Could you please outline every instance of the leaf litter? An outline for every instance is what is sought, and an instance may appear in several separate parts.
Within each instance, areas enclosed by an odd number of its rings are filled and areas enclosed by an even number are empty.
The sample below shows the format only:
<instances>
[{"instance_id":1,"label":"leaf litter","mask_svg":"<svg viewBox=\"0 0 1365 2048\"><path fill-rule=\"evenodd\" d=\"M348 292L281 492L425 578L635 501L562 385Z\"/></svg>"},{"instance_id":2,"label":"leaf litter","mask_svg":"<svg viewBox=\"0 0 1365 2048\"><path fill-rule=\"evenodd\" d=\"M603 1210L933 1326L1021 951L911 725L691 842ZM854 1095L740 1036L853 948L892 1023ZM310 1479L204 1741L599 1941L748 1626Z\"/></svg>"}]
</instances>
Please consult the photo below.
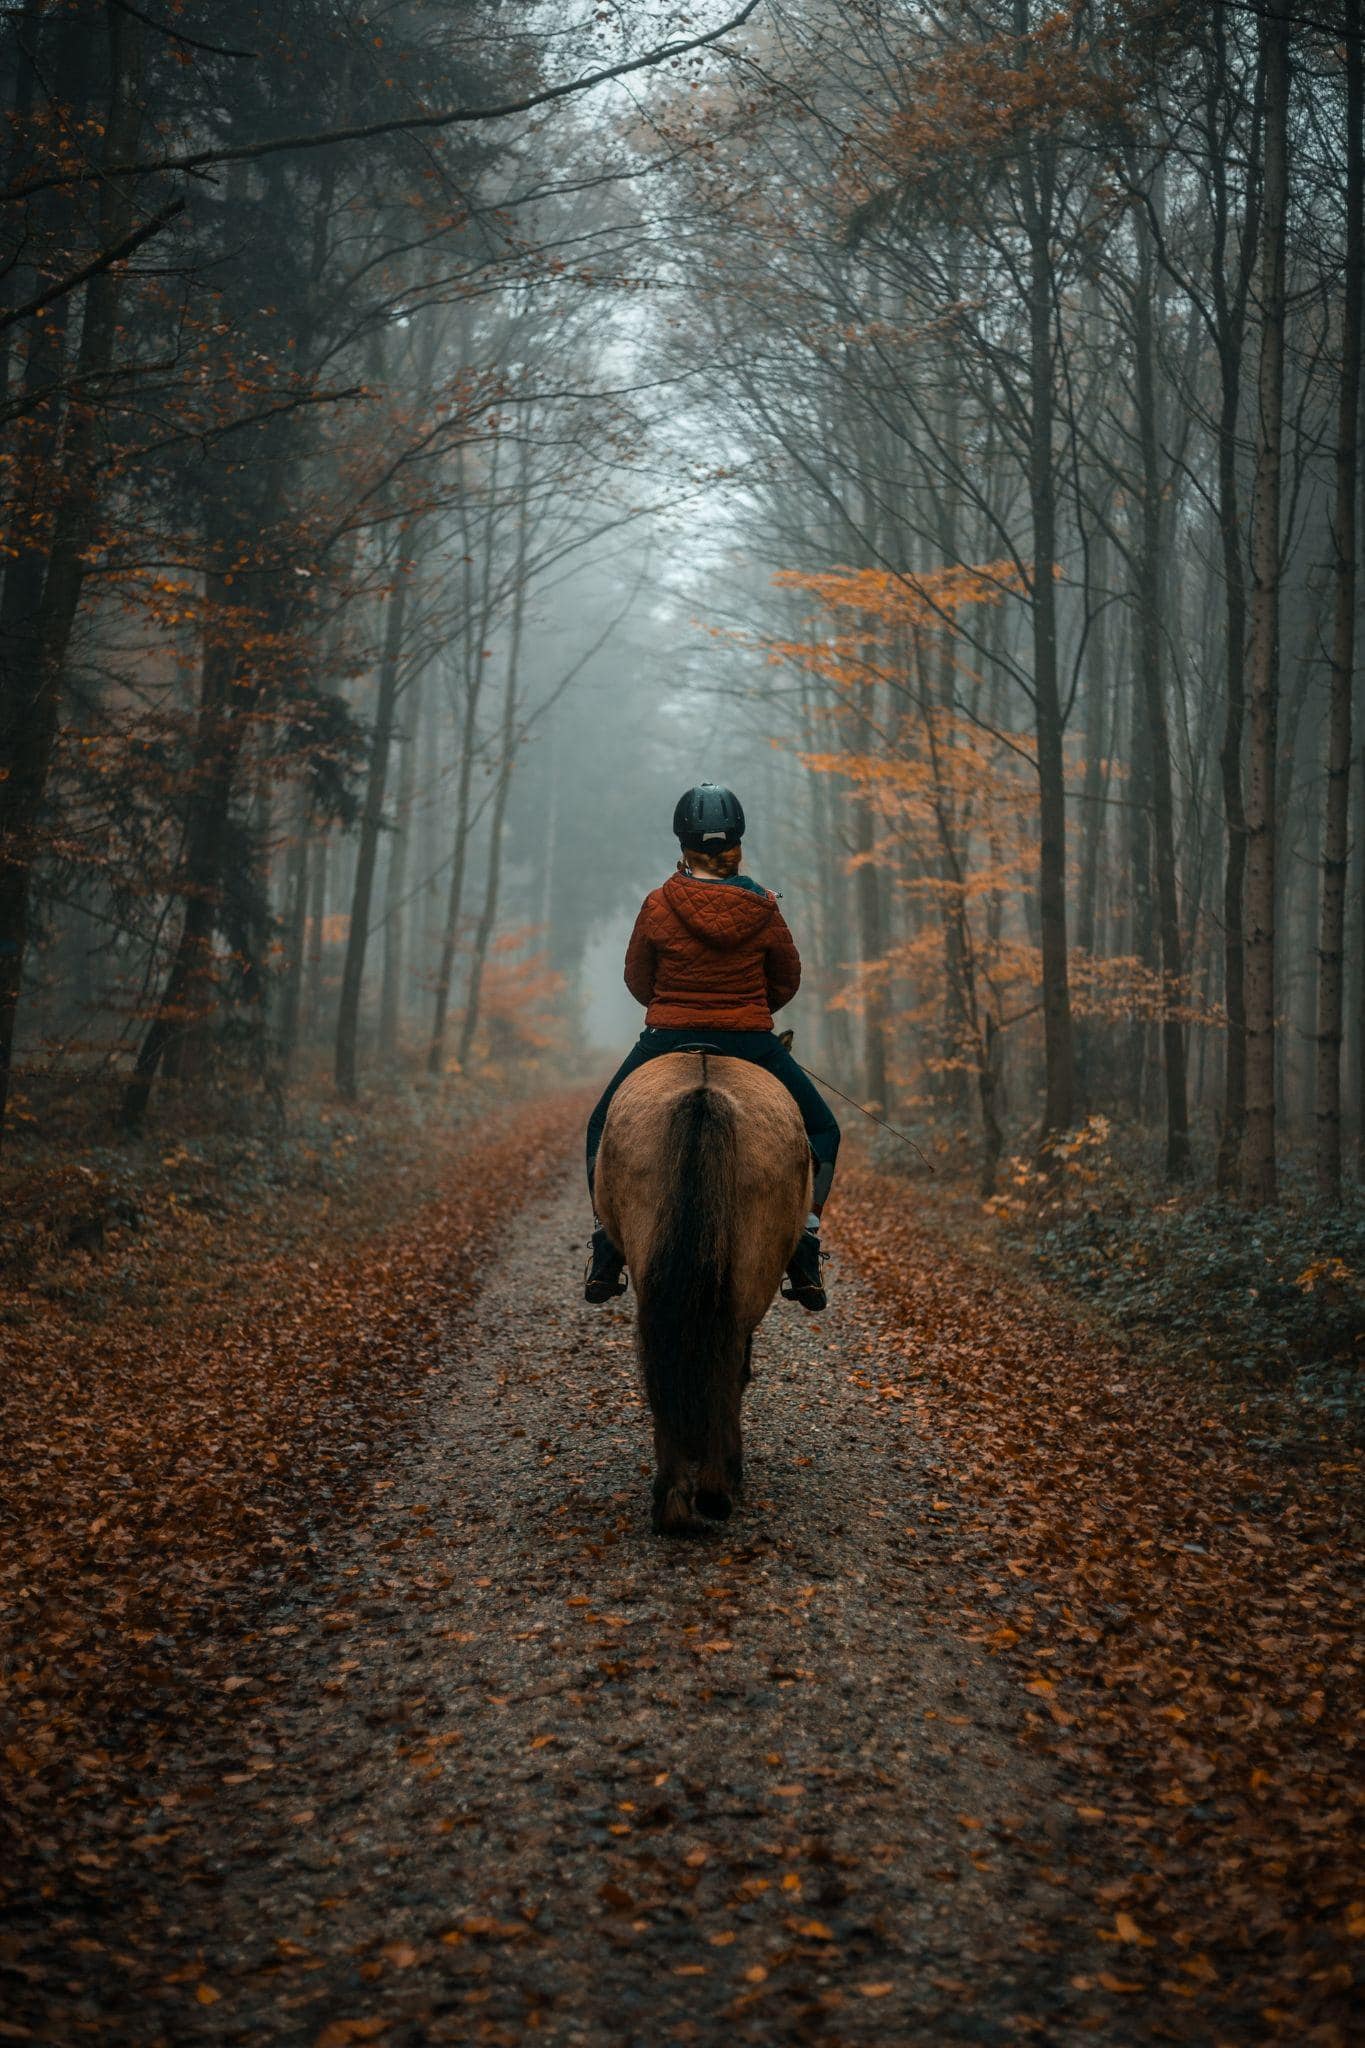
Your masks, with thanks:
<instances>
[{"instance_id":1,"label":"leaf litter","mask_svg":"<svg viewBox=\"0 0 1365 2048\"><path fill-rule=\"evenodd\" d=\"M345 1255L282 1257L227 1333L196 1349L195 1315L98 1331L98 1372L58 1345L51 1386L21 1357L15 1413L26 1444L3 1569L6 1739L14 1843L0 1969L8 2038L137 2042L812 2041L1349 2041L1352 1956L1365 1916L1346 1856L1360 1797L1349 1750L1360 1647L1344 1560L1351 1495L1326 1452L1313 1484L1258 1460L1190 1385L1107 1351L1030 1288L951 1250L898 1184L855 1168L840 1184L836 1305L824 1320L775 1309L757 1340L746 1506L713 1540L667 1547L647 1535L648 1434L631 1356L629 1303L594 1313L576 1301L587 1206L564 1169L583 1104L560 1098L465 1139L456 1186Z\"/></svg>"}]
</instances>

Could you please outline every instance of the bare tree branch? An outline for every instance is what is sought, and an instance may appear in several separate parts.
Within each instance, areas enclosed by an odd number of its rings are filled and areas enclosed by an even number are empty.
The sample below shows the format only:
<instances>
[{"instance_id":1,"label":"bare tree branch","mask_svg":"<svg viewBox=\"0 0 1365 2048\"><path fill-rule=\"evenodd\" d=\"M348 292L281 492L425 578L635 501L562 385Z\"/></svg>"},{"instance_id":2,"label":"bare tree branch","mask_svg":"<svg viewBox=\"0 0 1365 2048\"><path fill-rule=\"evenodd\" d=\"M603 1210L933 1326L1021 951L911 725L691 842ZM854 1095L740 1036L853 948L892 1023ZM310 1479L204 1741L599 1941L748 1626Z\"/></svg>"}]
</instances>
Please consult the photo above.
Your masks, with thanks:
<instances>
[{"instance_id":1,"label":"bare tree branch","mask_svg":"<svg viewBox=\"0 0 1365 2048\"><path fill-rule=\"evenodd\" d=\"M56 173L35 174L0 191L0 204L12 204L42 191L90 182L98 178L144 176L199 170L209 166L376 139L386 135L437 130L456 125L506 119L585 93L600 85L645 70L715 44L748 21L762 0L747 0L741 10L714 30L661 46L642 55L565 82L519 100L488 106L450 109L222 148L208 148L123 164Z\"/></svg>"},{"instance_id":2,"label":"bare tree branch","mask_svg":"<svg viewBox=\"0 0 1365 2048\"><path fill-rule=\"evenodd\" d=\"M115 244L99 252L84 265L65 279L55 283L20 306L0 315L0 332L41 311L83 285L96 275L132 254L137 248L160 232L185 209L186 201L179 197L165 206Z\"/></svg>"}]
</instances>

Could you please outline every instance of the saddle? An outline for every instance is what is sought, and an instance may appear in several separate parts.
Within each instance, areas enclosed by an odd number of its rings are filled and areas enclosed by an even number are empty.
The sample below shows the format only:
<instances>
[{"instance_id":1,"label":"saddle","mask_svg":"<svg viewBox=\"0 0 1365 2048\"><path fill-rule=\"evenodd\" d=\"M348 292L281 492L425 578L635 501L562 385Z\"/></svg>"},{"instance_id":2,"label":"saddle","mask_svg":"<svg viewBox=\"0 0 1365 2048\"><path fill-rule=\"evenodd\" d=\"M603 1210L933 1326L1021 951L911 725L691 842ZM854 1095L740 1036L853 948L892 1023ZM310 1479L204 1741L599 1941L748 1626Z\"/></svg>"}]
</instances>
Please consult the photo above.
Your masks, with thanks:
<instances>
[{"instance_id":1,"label":"saddle","mask_svg":"<svg viewBox=\"0 0 1365 2048\"><path fill-rule=\"evenodd\" d=\"M673 1052L690 1053L708 1053L714 1056L726 1056L721 1048L710 1042L699 1039L670 1048ZM780 1044L790 1051L794 1038L793 1030L787 1029L777 1035Z\"/></svg>"}]
</instances>

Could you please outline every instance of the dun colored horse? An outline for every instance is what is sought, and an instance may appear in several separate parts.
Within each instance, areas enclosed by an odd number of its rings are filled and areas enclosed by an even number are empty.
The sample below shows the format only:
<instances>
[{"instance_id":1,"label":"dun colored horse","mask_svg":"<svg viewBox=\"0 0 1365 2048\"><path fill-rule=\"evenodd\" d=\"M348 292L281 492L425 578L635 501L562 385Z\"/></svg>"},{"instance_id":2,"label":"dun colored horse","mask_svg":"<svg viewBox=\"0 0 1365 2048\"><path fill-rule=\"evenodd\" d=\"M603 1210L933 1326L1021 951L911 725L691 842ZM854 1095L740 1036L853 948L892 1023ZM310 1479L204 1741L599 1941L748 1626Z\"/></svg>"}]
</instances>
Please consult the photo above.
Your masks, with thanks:
<instances>
[{"instance_id":1,"label":"dun colored horse","mask_svg":"<svg viewBox=\"0 0 1365 2048\"><path fill-rule=\"evenodd\" d=\"M742 1480L741 1400L748 1383L753 1332L767 1310L802 1231L811 1199L811 1158L801 1118L789 1093L769 1072L749 1062L700 1051L661 1055L629 1075L612 1101L595 1170L595 1202L600 1219L625 1257L637 1298L636 1341L655 1434L654 1528L665 1534L728 1517Z\"/></svg>"}]
</instances>

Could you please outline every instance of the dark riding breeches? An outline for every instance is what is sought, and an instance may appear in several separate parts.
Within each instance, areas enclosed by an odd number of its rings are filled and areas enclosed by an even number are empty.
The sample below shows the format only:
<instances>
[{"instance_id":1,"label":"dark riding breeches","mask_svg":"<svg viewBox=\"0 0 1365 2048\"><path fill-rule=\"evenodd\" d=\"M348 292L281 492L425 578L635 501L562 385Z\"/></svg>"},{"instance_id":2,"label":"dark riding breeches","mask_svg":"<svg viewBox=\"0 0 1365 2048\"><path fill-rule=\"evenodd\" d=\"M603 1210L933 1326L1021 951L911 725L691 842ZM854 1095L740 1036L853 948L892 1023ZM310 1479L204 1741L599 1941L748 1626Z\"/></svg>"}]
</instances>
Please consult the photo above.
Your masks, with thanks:
<instances>
[{"instance_id":1,"label":"dark riding breeches","mask_svg":"<svg viewBox=\"0 0 1365 2048\"><path fill-rule=\"evenodd\" d=\"M591 1193L596 1158L612 1098L624 1079L647 1061L666 1053L701 1046L725 1056L744 1059L766 1068L789 1090L800 1112L816 1167L813 1202L817 1214L828 1196L840 1139L839 1124L818 1090L775 1033L665 1028L646 1028L615 1074L591 1114L587 1129L587 1177Z\"/></svg>"}]
</instances>

